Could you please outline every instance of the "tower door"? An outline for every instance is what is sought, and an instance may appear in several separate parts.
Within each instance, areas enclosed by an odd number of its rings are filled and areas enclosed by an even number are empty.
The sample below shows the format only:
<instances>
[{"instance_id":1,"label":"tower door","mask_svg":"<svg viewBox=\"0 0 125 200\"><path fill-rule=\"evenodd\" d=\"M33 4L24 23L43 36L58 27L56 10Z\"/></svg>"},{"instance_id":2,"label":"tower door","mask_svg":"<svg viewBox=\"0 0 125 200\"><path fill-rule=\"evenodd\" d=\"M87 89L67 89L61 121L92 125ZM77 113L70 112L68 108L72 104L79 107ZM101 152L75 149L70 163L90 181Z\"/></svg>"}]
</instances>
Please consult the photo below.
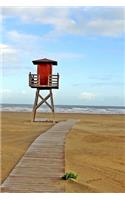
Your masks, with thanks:
<instances>
[{"instance_id":1,"label":"tower door","mask_svg":"<svg viewBox=\"0 0 125 200\"><path fill-rule=\"evenodd\" d=\"M48 81L49 75L53 74L52 73L52 68L51 64L39 64L38 67L37 73L40 77L40 85L48 85Z\"/></svg>"}]
</instances>

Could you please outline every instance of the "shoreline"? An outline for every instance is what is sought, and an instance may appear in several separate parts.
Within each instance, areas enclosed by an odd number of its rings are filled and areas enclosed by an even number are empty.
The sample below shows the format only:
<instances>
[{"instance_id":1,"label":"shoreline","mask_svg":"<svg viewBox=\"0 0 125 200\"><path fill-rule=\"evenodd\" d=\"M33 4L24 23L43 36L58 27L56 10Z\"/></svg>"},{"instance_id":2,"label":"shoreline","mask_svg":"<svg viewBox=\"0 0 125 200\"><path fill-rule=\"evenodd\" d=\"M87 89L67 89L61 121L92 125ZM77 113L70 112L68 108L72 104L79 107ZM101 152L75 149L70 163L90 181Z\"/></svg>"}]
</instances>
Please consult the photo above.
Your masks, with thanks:
<instances>
[{"instance_id":1,"label":"shoreline","mask_svg":"<svg viewBox=\"0 0 125 200\"><path fill-rule=\"evenodd\" d=\"M76 112L56 112L53 114L57 115L55 114L59 115L62 114L66 115L64 114L69 115L105 115L103 116L108 115L114 115L112 116L117 115L119 115L124 116L125 114L125 113L90 113ZM23 113L32 114L32 112L28 111L0 111L1 115L3 113ZM36 112L40 115L47 114L45 115L50 115L53 113L51 112L41 112L43 111L39 112L41 111Z\"/></svg>"},{"instance_id":2,"label":"shoreline","mask_svg":"<svg viewBox=\"0 0 125 200\"><path fill-rule=\"evenodd\" d=\"M73 113L80 114L78 113L89 114L125 114L125 106L92 106L74 105L55 105L55 113L62 113L60 114L67 113ZM17 112L32 112L33 106L34 105L29 105L17 104L19 105L13 104L3 104L5 105L1 105L0 110L2 112L10 112L8 111ZM45 106L38 108L38 112L42 113L50 113L50 109Z\"/></svg>"}]
</instances>

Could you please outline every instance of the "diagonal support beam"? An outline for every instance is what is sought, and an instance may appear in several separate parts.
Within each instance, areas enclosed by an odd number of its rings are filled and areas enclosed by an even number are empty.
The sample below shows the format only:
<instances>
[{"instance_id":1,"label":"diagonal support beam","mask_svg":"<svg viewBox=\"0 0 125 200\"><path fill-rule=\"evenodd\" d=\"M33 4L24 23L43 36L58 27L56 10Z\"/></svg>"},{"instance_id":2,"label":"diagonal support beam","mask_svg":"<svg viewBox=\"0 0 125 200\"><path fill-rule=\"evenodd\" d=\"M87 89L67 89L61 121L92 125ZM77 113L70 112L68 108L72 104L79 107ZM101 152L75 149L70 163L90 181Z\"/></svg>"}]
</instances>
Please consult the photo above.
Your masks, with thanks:
<instances>
[{"instance_id":1,"label":"diagonal support beam","mask_svg":"<svg viewBox=\"0 0 125 200\"><path fill-rule=\"evenodd\" d=\"M46 105L52 110L52 106L46 101L45 100ZM39 97L43 100L45 99L39 94Z\"/></svg>"},{"instance_id":2,"label":"diagonal support beam","mask_svg":"<svg viewBox=\"0 0 125 200\"><path fill-rule=\"evenodd\" d=\"M48 94L36 107L35 109L39 108L45 101L46 103L46 101L50 96L50 94Z\"/></svg>"}]
</instances>

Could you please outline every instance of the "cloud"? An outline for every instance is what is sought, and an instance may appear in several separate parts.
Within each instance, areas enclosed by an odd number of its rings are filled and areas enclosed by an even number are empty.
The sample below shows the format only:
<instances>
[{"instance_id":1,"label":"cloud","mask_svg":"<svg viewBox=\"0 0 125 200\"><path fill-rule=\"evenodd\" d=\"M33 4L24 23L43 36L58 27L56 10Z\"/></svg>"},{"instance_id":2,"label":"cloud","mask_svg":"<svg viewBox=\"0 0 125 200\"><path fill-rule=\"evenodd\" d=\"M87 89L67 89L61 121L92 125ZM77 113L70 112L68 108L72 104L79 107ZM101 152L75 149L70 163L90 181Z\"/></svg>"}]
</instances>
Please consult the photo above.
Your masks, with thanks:
<instances>
[{"instance_id":1,"label":"cloud","mask_svg":"<svg viewBox=\"0 0 125 200\"><path fill-rule=\"evenodd\" d=\"M80 53L66 52L56 52L58 53L49 52L47 48L49 40L47 44L47 39L58 38L62 36L68 35L87 36L110 36L117 37L121 35L124 31L123 24L123 8L101 8L97 7L93 8L77 7L73 8L67 7L44 7L36 8L16 7L8 8L3 7L0 15L0 19L4 22L2 26L3 26L3 30L2 32L4 40L10 43L6 44L1 44L0 47L1 52L0 54L2 67L11 69L18 68L24 68L24 57L27 58L27 64L32 57L44 55L54 58L58 57L60 59L71 59L84 58L85 55ZM40 34L40 28L39 31L39 36L35 31L35 34L30 33L26 32L29 24L37 24L42 28L47 25L46 34L43 30ZM6 28L9 22L7 19L11 19L12 24L16 26L12 30L10 25L8 31ZM18 30L18 26L15 25L15 19L20 25L22 29ZM27 27L24 31L23 25L26 23ZM4 28L4 23L6 25Z\"/></svg>"},{"instance_id":2,"label":"cloud","mask_svg":"<svg viewBox=\"0 0 125 200\"><path fill-rule=\"evenodd\" d=\"M90 21L88 24L88 30L91 30L92 31L94 35L110 36L116 36L120 35L123 31L124 29L123 20L115 20L99 19L95 19L97 20Z\"/></svg>"},{"instance_id":3,"label":"cloud","mask_svg":"<svg viewBox=\"0 0 125 200\"><path fill-rule=\"evenodd\" d=\"M17 64L18 57L18 53L17 49L16 49L13 47L9 45L5 44L0 44L0 63L3 68L6 64L10 67L11 64L14 63L12 64L16 63Z\"/></svg>"},{"instance_id":4,"label":"cloud","mask_svg":"<svg viewBox=\"0 0 125 200\"><path fill-rule=\"evenodd\" d=\"M9 103L7 102L14 103L16 100L16 102L19 101L17 102L22 103L23 100L24 104L28 98L29 102L32 101L33 96L34 92L33 90L26 90L22 89L14 90L14 88L8 89L10 88L0 88L0 103Z\"/></svg>"},{"instance_id":5,"label":"cloud","mask_svg":"<svg viewBox=\"0 0 125 200\"><path fill-rule=\"evenodd\" d=\"M40 57L41 56L41 52L47 56L52 58L54 59L58 57L58 59L74 59L83 58L86 56L82 53L74 53L70 51L71 52L61 52L63 51L53 53L51 52L46 51L41 47L40 40L42 43L43 38L39 36L30 34L24 34L19 32L15 30L7 32L7 37L13 41L15 42L13 43L21 49L19 50L23 50L23 53L28 50L30 54L33 50L34 54L36 52L38 56L38 49L40 53ZM2 46L7 49L10 48L6 45Z\"/></svg>"},{"instance_id":6,"label":"cloud","mask_svg":"<svg viewBox=\"0 0 125 200\"><path fill-rule=\"evenodd\" d=\"M80 95L80 99L83 100L94 100L96 98L96 94L89 92L82 92Z\"/></svg>"},{"instance_id":7,"label":"cloud","mask_svg":"<svg viewBox=\"0 0 125 200\"><path fill-rule=\"evenodd\" d=\"M0 89L0 94L7 93L11 93L11 90L7 89Z\"/></svg>"},{"instance_id":8,"label":"cloud","mask_svg":"<svg viewBox=\"0 0 125 200\"><path fill-rule=\"evenodd\" d=\"M18 51L16 49L6 44L0 44L0 54L3 54L1 55L6 54L14 54Z\"/></svg>"},{"instance_id":9,"label":"cloud","mask_svg":"<svg viewBox=\"0 0 125 200\"><path fill-rule=\"evenodd\" d=\"M0 63L2 68L6 67L4 66L10 67L12 65L17 64L18 60L18 50L12 46L10 45L4 44L0 44Z\"/></svg>"},{"instance_id":10,"label":"cloud","mask_svg":"<svg viewBox=\"0 0 125 200\"><path fill-rule=\"evenodd\" d=\"M0 88L0 95L5 96L13 95L11 96L13 96L15 92L16 91L14 91L11 89L4 88ZM28 92L30 91L24 90L20 90L22 91L17 91L16 94L17 94L20 95L18 94L24 95L28 95Z\"/></svg>"},{"instance_id":11,"label":"cloud","mask_svg":"<svg viewBox=\"0 0 125 200\"><path fill-rule=\"evenodd\" d=\"M33 42L32 41L39 39L39 37L35 35L29 34L19 33L18 31L14 30L10 31L7 33L7 34L9 38L13 40L22 42L23 41L24 42L29 41Z\"/></svg>"},{"instance_id":12,"label":"cloud","mask_svg":"<svg viewBox=\"0 0 125 200\"><path fill-rule=\"evenodd\" d=\"M23 33L16 30L6 31L5 33L5 39L6 37L8 41L9 39L9 43L10 41L18 50L18 52L19 50L21 55L21 50L25 53L27 53L32 54L30 53L34 51L34 50L39 48L40 47L41 49L40 41L41 43L42 38L37 35Z\"/></svg>"},{"instance_id":13,"label":"cloud","mask_svg":"<svg viewBox=\"0 0 125 200\"><path fill-rule=\"evenodd\" d=\"M86 9L86 7L77 7L73 8L69 7L51 7L29 8L19 8L15 7L17 8L4 8L3 10L3 14L5 18L5 19L9 17L18 17L21 21L21 22L29 24L30 23L45 25L49 25L51 26L49 31L45 34L44 38L58 37L67 34L79 35L84 36L91 36L95 35L104 36L114 36L112 37L120 36L124 31L124 8L122 7L117 8L115 7L91 7Z\"/></svg>"},{"instance_id":14,"label":"cloud","mask_svg":"<svg viewBox=\"0 0 125 200\"><path fill-rule=\"evenodd\" d=\"M0 88L0 103L4 103L4 97L7 97L5 98L10 99L11 94L11 90L7 89Z\"/></svg>"},{"instance_id":15,"label":"cloud","mask_svg":"<svg viewBox=\"0 0 125 200\"><path fill-rule=\"evenodd\" d=\"M3 27L3 23L2 25L3 21L3 17L1 12L0 15L0 31L2 34Z\"/></svg>"}]
</instances>

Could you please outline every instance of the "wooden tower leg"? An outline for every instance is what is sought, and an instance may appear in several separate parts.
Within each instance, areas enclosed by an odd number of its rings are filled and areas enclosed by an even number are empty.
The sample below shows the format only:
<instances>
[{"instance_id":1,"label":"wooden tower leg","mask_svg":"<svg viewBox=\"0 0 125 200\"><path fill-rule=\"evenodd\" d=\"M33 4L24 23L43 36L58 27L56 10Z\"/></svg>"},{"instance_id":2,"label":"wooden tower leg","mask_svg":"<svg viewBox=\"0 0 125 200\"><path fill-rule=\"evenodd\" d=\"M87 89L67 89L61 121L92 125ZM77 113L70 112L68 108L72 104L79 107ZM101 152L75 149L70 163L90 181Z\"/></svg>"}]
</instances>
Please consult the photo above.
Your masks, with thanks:
<instances>
[{"instance_id":1,"label":"wooden tower leg","mask_svg":"<svg viewBox=\"0 0 125 200\"><path fill-rule=\"evenodd\" d=\"M36 94L33 108L33 121L32 119L33 123L35 121L36 111L36 107L38 102L39 90L38 88L36 91Z\"/></svg>"},{"instance_id":2,"label":"wooden tower leg","mask_svg":"<svg viewBox=\"0 0 125 200\"><path fill-rule=\"evenodd\" d=\"M54 107L53 94L51 88L50 91L50 97L51 105L51 109L53 114L54 122L55 124L55 111Z\"/></svg>"},{"instance_id":3,"label":"wooden tower leg","mask_svg":"<svg viewBox=\"0 0 125 200\"><path fill-rule=\"evenodd\" d=\"M51 107L52 112L54 113L54 107L53 94L51 88L50 90L50 95Z\"/></svg>"}]
</instances>

